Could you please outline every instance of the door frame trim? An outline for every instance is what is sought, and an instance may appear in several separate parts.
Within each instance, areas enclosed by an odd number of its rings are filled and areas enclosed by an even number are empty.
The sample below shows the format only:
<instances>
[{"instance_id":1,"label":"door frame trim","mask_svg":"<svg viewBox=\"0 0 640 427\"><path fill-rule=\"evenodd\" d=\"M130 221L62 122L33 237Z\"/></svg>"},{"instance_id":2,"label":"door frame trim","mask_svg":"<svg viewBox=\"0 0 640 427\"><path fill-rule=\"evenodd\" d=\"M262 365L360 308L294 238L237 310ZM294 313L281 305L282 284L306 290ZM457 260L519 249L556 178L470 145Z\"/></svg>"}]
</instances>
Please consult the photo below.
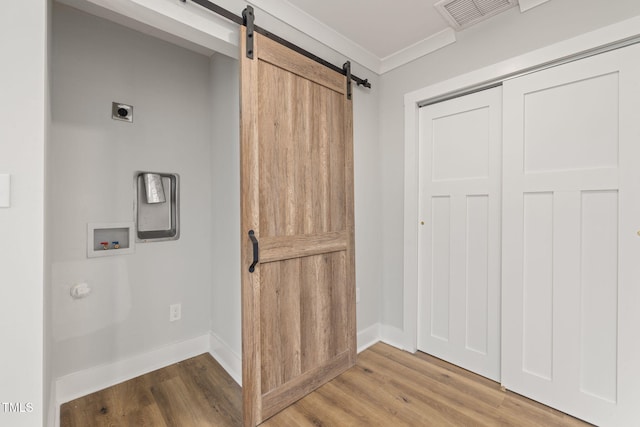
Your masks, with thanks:
<instances>
[{"instance_id":1,"label":"door frame trim","mask_svg":"<svg viewBox=\"0 0 640 427\"><path fill-rule=\"evenodd\" d=\"M418 239L419 203L419 110L420 106L446 99L456 92L461 92L469 88L479 87L488 82L496 82L541 66L556 61L640 35L640 16L595 30L558 43L505 60L501 62L404 94L404 222L403 293L403 337L402 344L404 349L411 352L417 351L418 307Z\"/></svg>"}]
</instances>

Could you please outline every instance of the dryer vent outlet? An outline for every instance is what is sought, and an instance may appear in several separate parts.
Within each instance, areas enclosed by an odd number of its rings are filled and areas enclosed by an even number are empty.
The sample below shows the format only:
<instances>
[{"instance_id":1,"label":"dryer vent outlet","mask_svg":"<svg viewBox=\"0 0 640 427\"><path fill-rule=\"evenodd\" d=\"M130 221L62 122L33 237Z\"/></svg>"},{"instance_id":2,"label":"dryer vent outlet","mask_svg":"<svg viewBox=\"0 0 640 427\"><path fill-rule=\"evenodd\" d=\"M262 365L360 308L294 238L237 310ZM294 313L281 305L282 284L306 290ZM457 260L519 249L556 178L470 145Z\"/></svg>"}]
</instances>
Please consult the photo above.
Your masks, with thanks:
<instances>
[{"instance_id":1,"label":"dryer vent outlet","mask_svg":"<svg viewBox=\"0 0 640 427\"><path fill-rule=\"evenodd\" d=\"M112 102L112 119L124 121L129 122L133 122L133 106L116 102Z\"/></svg>"}]
</instances>

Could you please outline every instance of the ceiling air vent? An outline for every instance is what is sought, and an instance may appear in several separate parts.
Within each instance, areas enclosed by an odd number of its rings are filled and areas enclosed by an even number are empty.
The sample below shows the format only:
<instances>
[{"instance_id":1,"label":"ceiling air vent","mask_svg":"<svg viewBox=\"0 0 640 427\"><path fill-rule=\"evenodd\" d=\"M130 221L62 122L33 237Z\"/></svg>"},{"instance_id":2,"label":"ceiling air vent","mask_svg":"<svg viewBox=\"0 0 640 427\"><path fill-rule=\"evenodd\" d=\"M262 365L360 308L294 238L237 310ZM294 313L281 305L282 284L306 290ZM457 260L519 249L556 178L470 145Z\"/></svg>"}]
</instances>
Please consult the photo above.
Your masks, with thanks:
<instances>
[{"instance_id":1,"label":"ceiling air vent","mask_svg":"<svg viewBox=\"0 0 640 427\"><path fill-rule=\"evenodd\" d=\"M442 0L437 3L434 6L452 27L457 30L463 29L504 11L518 4L518 0Z\"/></svg>"}]
</instances>

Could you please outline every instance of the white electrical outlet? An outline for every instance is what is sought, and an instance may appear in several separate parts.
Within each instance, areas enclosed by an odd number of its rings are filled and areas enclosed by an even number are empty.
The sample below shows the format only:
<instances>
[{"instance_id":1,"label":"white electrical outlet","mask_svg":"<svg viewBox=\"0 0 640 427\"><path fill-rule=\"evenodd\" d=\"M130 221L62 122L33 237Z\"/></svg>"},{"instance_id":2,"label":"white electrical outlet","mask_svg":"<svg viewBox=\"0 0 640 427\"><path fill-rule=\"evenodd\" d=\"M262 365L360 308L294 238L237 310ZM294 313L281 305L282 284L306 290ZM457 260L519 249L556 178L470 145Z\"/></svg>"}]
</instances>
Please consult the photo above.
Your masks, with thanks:
<instances>
[{"instance_id":1,"label":"white electrical outlet","mask_svg":"<svg viewBox=\"0 0 640 427\"><path fill-rule=\"evenodd\" d=\"M169 321L173 322L181 319L181 304L177 303L179 304L174 304L170 305L170 310Z\"/></svg>"},{"instance_id":2,"label":"white electrical outlet","mask_svg":"<svg viewBox=\"0 0 640 427\"><path fill-rule=\"evenodd\" d=\"M356 288L356 303L359 303L360 301L360 288Z\"/></svg>"}]
</instances>

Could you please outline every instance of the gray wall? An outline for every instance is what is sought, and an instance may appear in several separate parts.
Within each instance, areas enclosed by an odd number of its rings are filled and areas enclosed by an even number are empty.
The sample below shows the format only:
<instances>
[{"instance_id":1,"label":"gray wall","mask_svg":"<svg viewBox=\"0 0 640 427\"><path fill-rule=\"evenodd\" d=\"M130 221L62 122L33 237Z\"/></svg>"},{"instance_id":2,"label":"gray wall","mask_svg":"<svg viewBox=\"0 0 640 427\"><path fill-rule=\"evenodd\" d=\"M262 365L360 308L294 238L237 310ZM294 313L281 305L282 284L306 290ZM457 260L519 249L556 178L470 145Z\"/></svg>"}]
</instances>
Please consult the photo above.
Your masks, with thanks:
<instances>
[{"instance_id":1,"label":"gray wall","mask_svg":"<svg viewBox=\"0 0 640 427\"><path fill-rule=\"evenodd\" d=\"M32 411L27 413L0 411L0 424L18 427L42 425L50 395L50 371L46 362L49 350L47 334L43 328L43 306L45 293L43 289L44 225L44 163L47 120L47 24L48 2L35 1L4 4L0 18L0 51L3 55L0 70L0 91L2 98L0 105L0 174L11 174L11 207L0 209L0 238L3 243L0 249L0 323L2 331L0 357L0 401L8 403L31 403Z\"/></svg>"},{"instance_id":2,"label":"gray wall","mask_svg":"<svg viewBox=\"0 0 640 427\"><path fill-rule=\"evenodd\" d=\"M212 203L210 162L211 154L211 112L209 59L205 57L64 6L55 5L53 20L52 85L52 124L49 160L50 231L52 272L51 295L54 343L54 368L57 376L122 359L172 343L208 333L212 274L211 219ZM133 175L140 170L179 173L181 180L181 238L176 241L137 244L135 254L88 259L86 255L86 227L89 222L133 221ZM134 123L111 120L111 101L134 105ZM85 280L94 291L88 298L71 300L69 286ZM167 317L171 303L182 303L182 320L170 323Z\"/></svg>"},{"instance_id":3,"label":"gray wall","mask_svg":"<svg viewBox=\"0 0 640 427\"><path fill-rule=\"evenodd\" d=\"M213 209L212 214L213 274L211 308L211 331L234 352L236 357L241 358L240 241L240 179L239 126L239 64L237 60L218 54L211 56L211 95L213 106L211 125L212 139L212 151L211 164Z\"/></svg>"},{"instance_id":4,"label":"gray wall","mask_svg":"<svg viewBox=\"0 0 640 427\"><path fill-rule=\"evenodd\" d=\"M404 118L404 94L430 85L552 44L640 14L640 2L633 0L599 1L594 0L552 0L523 14L515 8L457 34L457 42L442 49L383 75L380 82L380 158L384 160L380 165L382 187L383 237L383 282L381 319L383 324L403 329L403 258Z\"/></svg>"}]
</instances>

